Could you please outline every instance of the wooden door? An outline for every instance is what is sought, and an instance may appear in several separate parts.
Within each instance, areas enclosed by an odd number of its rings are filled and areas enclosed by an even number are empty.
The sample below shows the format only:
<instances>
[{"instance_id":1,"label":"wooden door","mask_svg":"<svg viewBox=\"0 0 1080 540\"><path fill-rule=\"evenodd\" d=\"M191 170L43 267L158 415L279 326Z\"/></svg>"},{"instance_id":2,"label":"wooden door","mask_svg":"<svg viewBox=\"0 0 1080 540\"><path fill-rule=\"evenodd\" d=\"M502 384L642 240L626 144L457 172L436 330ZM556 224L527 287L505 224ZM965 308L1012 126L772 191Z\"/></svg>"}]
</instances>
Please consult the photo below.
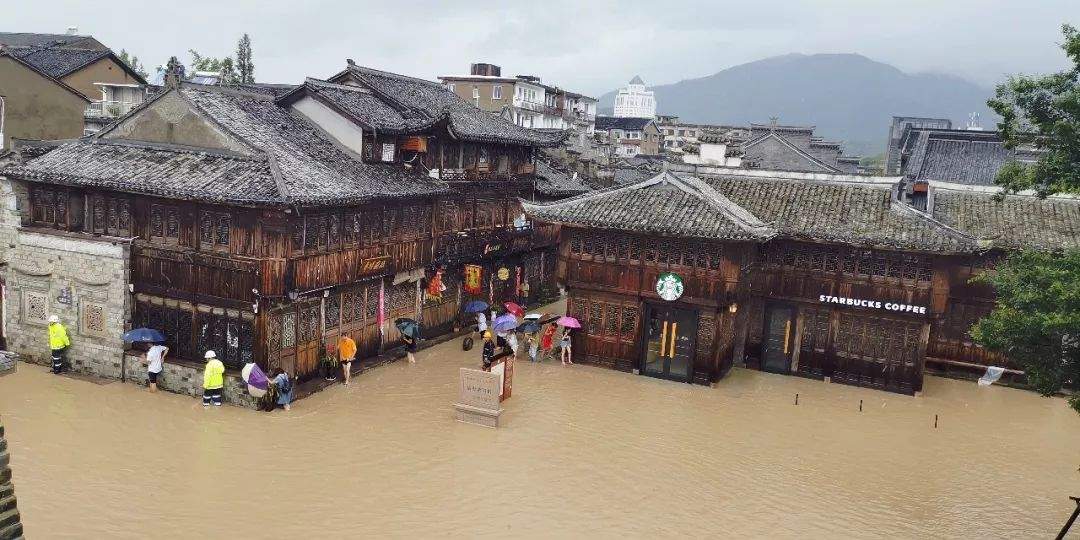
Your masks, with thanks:
<instances>
[{"instance_id":1,"label":"wooden door","mask_svg":"<svg viewBox=\"0 0 1080 540\"><path fill-rule=\"evenodd\" d=\"M792 355L794 348L794 308L786 305L771 305L766 308L761 367L764 371L779 373L790 373Z\"/></svg>"},{"instance_id":2,"label":"wooden door","mask_svg":"<svg viewBox=\"0 0 1080 540\"><path fill-rule=\"evenodd\" d=\"M650 376L686 382L690 382L692 378L696 348L699 311L665 306L651 305L647 307L644 335L645 344L643 351L641 373Z\"/></svg>"}]
</instances>

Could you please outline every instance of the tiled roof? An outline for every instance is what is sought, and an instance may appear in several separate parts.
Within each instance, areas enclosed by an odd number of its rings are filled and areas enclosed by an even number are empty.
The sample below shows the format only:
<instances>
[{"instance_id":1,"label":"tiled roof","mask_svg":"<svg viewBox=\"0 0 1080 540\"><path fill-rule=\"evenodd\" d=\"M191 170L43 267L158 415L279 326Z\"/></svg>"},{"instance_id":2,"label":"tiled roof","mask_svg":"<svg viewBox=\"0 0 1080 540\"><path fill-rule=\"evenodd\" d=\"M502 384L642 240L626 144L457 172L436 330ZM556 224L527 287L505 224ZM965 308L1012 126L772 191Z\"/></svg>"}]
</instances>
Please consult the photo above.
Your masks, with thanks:
<instances>
[{"instance_id":1,"label":"tiled roof","mask_svg":"<svg viewBox=\"0 0 1080 540\"><path fill-rule=\"evenodd\" d=\"M526 204L526 210L536 219L576 225L679 236L737 240L765 240L776 237L895 249L937 252L968 252L979 248L975 240L893 199L892 190L894 180L874 181L851 175L821 175L765 171L754 171L699 178L662 173L651 179L628 186L620 186L549 204ZM693 189L680 188L679 181Z\"/></svg>"},{"instance_id":2,"label":"tiled roof","mask_svg":"<svg viewBox=\"0 0 1080 540\"><path fill-rule=\"evenodd\" d=\"M294 112L279 106L268 96L215 87L199 87L185 84L175 91L208 119L250 148L253 156L229 155L230 161L186 156L218 155L196 149L128 142L122 143L106 138L111 129L104 130L88 140L55 150L64 150L55 160L47 159L52 153L4 171L27 179L107 186L117 190L203 200L234 201L263 204L310 206L348 204L382 198L432 195L447 192L447 185L423 175L407 172L399 166L366 163L344 151ZM224 193L215 178L226 175L228 189ZM125 150L101 150L99 146L122 146Z\"/></svg>"},{"instance_id":3,"label":"tiled roof","mask_svg":"<svg viewBox=\"0 0 1080 540\"><path fill-rule=\"evenodd\" d=\"M543 195L556 197L578 195L590 191L591 187L586 184L573 174L559 168L543 159L536 159L536 178L535 183L537 192Z\"/></svg>"},{"instance_id":4,"label":"tiled roof","mask_svg":"<svg viewBox=\"0 0 1080 540\"><path fill-rule=\"evenodd\" d=\"M11 48L9 52L35 68L55 78L60 78L112 54L109 50L99 50L53 47L35 47L27 47Z\"/></svg>"},{"instance_id":5,"label":"tiled roof","mask_svg":"<svg viewBox=\"0 0 1080 540\"><path fill-rule=\"evenodd\" d=\"M396 109L382 100L367 89L355 86L340 85L309 78L304 85L304 89L329 103L339 111L366 126L371 127L380 133L395 134L403 134L428 129L437 122L438 118L425 116L406 118Z\"/></svg>"},{"instance_id":6,"label":"tiled roof","mask_svg":"<svg viewBox=\"0 0 1080 540\"><path fill-rule=\"evenodd\" d=\"M735 174L705 177L706 181L758 218L776 228L781 237L904 250L940 252L966 252L978 248L974 240L933 220L894 198L895 178L878 180L852 175L803 174L772 171L753 171L761 174Z\"/></svg>"},{"instance_id":7,"label":"tiled roof","mask_svg":"<svg viewBox=\"0 0 1080 540\"><path fill-rule=\"evenodd\" d=\"M3 172L26 180L106 189L185 200L189 199L210 202L248 204L266 204L282 201L282 196L274 182L268 160L225 153L211 153L180 147L144 143L134 144L103 139L81 139L64 143L25 164L8 167Z\"/></svg>"},{"instance_id":8,"label":"tiled roof","mask_svg":"<svg viewBox=\"0 0 1080 540\"><path fill-rule=\"evenodd\" d=\"M0 46L15 47L56 45L66 46L76 44L83 44L87 48L95 48L88 46L97 43L91 36L81 35L30 33L22 33L0 32Z\"/></svg>"},{"instance_id":9,"label":"tiled roof","mask_svg":"<svg viewBox=\"0 0 1080 540\"><path fill-rule=\"evenodd\" d=\"M297 114L279 106L272 100L261 95L185 86L180 90L181 94L229 132L271 156L286 186L288 199L295 204L346 203L381 197L414 196L440 193L446 191L446 186L423 175L408 173L399 166L366 163L346 153Z\"/></svg>"},{"instance_id":10,"label":"tiled roof","mask_svg":"<svg viewBox=\"0 0 1080 540\"><path fill-rule=\"evenodd\" d=\"M993 185L998 171L1005 163L1012 160L1032 161L1038 157L1035 152L1022 150L1016 151L1005 148L1004 144L996 132L955 130L909 130L904 136L916 139L906 141L906 146L912 148L910 156L906 161L902 171L905 177L918 181L935 181L973 185Z\"/></svg>"},{"instance_id":11,"label":"tiled roof","mask_svg":"<svg viewBox=\"0 0 1080 540\"><path fill-rule=\"evenodd\" d=\"M970 186L952 185L930 182L932 200L929 207L934 218L966 233L981 239L989 246L1006 250L1021 249L1054 250L1080 248L1080 199L1070 196L1054 196L1043 199L1027 195L1009 195L1001 199L994 197L998 190Z\"/></svg>"},{"instance_id":12,"label":"tiled roof","mask_svg":"<svg viewBox=\"0 0 1080 540\"><path fill-rule=\"evenodd\" d=\"M631 185L611 188L552 203L522 203L529 216L545 221L598 228L622 230L671 236L739 240L758 240L770 238L776 232L698 179L691 177L680 177L664 172L648 180Z\"/></svg>"},{"instance_id":13,"label":"tiled roof","mask_svg":"<svg viewBox=\"0 0 1080 540\"><path fill-rule=\"evenodd\" d=\"M630 130L643 130L653 120L649 118L613 117L614 116L597 116L595 120L595 130L606 131L613 129Z\"/></svg>"},{"instance_id":14,"label":"tiled roof","mask_svg":"<svg viewBox=\"0 0 1080 540\"><path fill-rule=\"evenodd\" d=\"M547 134L513 124L500 116L482 111L448 90L439 83L354 65L350 65L347 71L335 77L335 79L346 74L370 90L397 113L386 118L371 116L366 119L371 123L394 122L399 115L407 124L429 126L441 121L446 121L449 131L457 138L468 141L546 147L561 144L569 133ZM360 108L354 112L358 116L365 114L389 114Z\"/></svg>"}]
</instances>

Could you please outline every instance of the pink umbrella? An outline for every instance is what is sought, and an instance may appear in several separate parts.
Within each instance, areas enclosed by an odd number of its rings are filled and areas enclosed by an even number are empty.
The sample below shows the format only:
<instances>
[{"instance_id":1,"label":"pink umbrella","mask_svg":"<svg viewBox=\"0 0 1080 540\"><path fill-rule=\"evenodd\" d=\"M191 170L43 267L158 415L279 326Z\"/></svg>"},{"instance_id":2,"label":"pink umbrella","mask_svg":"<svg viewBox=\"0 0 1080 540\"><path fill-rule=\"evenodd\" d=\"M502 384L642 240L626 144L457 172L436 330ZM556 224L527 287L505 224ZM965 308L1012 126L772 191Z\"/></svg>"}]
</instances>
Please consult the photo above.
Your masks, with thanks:
<instances>
[{"instance_id":1,"label":"pink umbrella","mask_svg":"<svg viewBox=\"0 0 1080 540\"><path fill-rule=\"evenodd\" d=\"M567 328L571 328L580 329L582 324L575 318L568 316L561 316L555 323L559 325Z\"/></svg>"}]
</instances>

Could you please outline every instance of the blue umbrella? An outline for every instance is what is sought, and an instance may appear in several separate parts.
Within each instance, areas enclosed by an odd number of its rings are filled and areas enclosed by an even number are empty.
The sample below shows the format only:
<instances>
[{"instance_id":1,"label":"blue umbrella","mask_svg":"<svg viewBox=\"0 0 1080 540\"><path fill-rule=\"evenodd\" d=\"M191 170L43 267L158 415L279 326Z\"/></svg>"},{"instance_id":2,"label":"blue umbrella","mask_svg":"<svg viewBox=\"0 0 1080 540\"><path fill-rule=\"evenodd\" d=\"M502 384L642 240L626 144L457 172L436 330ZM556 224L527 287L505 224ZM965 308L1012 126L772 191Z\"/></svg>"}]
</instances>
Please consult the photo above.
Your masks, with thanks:
<instances>
[{"instance_id":1,"label":"blue umbrella","mask_svg":"<svg viewBox=\"0 0 1080 540\"><path fill-rule=\"evenodd\" d=\"M123 334L123 341L134 343L162 343L166 341L164 335L159 331L149 328L138 328L129 331Z\"/></svg>"},{"instance_id":2,"label":"blue umbrella","mask_svg":"<svg viewBox=\"0 0 1080 540\"><path fill-rule=\"evenodd\" d=\"M520 323L514 315L507 314L497 317L493 322L492 327L495 332L508 332L518 327Z\"/></svg>"},{"instance_id":3,"label":"blue umbrella","mask_svg":"<svg viewBox=\"0 0 1080 540\"><path fill-rule=\"evenodd\" d=\"M534 320L526 320L519 328L522 332L529 333L537 333L540 329L540 325L538 321Z\"/></svg>"},{"instance_id":4,"label":"blue umbrella","mask_svg":"<svg viewBox=\"0 0 1080 540\"><path fill-rule=\"evenodd\" d=\"M474 300L467 303L464 307L464 311L468 313L479 313L484 312L489 308L489 304L483 301L478 300Z\"/></svg>"}]
</instances>

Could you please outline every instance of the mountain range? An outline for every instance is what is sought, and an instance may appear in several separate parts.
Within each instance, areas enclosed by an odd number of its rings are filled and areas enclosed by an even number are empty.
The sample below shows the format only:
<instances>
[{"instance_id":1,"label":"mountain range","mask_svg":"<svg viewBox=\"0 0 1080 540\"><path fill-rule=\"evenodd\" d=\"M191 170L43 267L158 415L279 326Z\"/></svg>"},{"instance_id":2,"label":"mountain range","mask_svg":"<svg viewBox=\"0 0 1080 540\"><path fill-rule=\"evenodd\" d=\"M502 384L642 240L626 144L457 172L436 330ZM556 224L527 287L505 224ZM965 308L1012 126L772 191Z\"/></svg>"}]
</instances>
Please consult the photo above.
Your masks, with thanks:
<instances>
[{"instance_id":1,"label":"mountain range","mask_svg":"<svg viewBox=\"0 0 1080 540\"><path fill-rule=\"evenodd\" d=\"M845 154L869 156L883 152L892 115L950 118L956 127L966 126L972 112L978 113L984 129L994 129L999 118L984 103L994 91L958 77L939 74L912 74L857 54L788 54L734 66L709 76L651 87L655 94L659 114L678 115L681 122L735 125L769 122L775 116L782 125L815 125L815 136L843 142ZM600 96L599 111L610 115L616 91Z\"/></svg>"}]
</instances>

